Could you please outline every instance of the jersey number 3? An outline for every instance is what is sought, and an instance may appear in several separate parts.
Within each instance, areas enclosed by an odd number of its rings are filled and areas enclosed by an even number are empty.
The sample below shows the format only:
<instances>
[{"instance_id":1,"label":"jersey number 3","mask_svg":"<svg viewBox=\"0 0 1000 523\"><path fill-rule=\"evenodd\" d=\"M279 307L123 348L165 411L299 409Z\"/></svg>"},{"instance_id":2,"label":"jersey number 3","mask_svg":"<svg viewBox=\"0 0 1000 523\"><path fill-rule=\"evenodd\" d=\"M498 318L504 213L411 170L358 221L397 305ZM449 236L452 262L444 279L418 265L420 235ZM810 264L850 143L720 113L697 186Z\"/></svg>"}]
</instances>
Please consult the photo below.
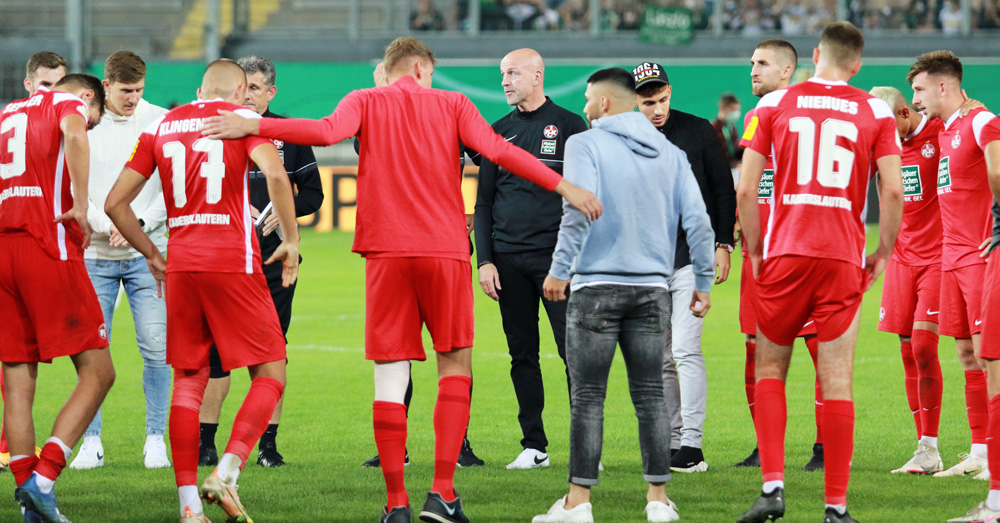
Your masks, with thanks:
<instances>
[{"instance_id":1,"label":"jersey number 3","mask_svg":"<svg viewBox=\"0 0 1000 523\"><path fill-rule=\"evenodd\" d=\"M809 184L815 171L817 181L824 187L844 189L848 186L853 170L854 152L836 144L838 138L842 137L854 144L858 138L858 129L854 123L835 119L827 119L821 124L818 148L818 163L814 157L816 146L816 125L810 117L794 117L789 120L788 130L798 134L798 147L797 182L801 185Z\"/></svg>"},{"instance_id":2,"label":"jersey number 3","mask_svg":"<svg viewBox=\"0 0 1000 523\"><path fill-rule=\"evenodd\" d=\"M223 162L223 152L224 146L223 141L205 138L200 138L191 145L192 151L208 153L208 160L200 164L200 176L207 179L207 186L206 203L211 204L217 203L221 200L222 190L222 181L225 176L225 166ZM182 142L174 141L163 145L163 155L171 159L172 167L172 178L174 206L179 209L187 204L186 181L186 162L187 148Z\"/></svg>"},{"instance_id":3,"label":"jersey number 3","mask_svg":"<svg viewBox=\"0 0 1000 523\"><path fill-rule=\"evenodd\" d=\"M2 126L0 126L0 135L7 134L12 128L14 131L12 137L8 140L6 148L12 159L11 163L0 164L0 178L7 179L22 175L26 169L25 153L26 151L26 137L28 118L27 114L23 113L17 113L4 120Z\"/></svg>"}]
</instances>

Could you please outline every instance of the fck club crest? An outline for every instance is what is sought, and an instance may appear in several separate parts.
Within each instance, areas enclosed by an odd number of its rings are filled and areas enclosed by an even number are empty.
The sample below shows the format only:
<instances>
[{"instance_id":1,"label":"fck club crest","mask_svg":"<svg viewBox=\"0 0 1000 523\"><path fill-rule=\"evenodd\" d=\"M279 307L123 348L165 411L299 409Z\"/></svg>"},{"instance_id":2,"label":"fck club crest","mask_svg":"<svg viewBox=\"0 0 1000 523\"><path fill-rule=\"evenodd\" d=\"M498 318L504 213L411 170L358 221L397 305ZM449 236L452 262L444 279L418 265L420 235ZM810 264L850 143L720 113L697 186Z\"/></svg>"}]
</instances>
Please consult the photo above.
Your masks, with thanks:
<instances>
[{"instance_id":1,"label":"fck club crest","mask_svg":"<svg viewBox=\"0 0 1000 523\"><path fill-rule=\"evenodd\" d=\"M931 158L936 154L936 150L933 144L928 142L923 145L921 149L921 153L924 158Z\"/></svg>"},{"instance_id":2,"label":"fck club crest","mask_svg":"<svg viewBox=\"0 0 1000 523\"><path fill-rule=\"evenodd\" d=\"M961 140L960 135L956 134L952 140L951 145L953 149L957 149L960 145L961 144Z\"/></svg>"},{"instance_id":3,"label":"fck club crest","mask_svg":"<svg viewBox=\"0 0 1000 523\"><path fill-rule=\"evenodd\" d=\"M544 137L548 139L555 139L558 134L558 128L554 125L549 125L544 128L543 133Z\"/></svg>"}]
</instances>

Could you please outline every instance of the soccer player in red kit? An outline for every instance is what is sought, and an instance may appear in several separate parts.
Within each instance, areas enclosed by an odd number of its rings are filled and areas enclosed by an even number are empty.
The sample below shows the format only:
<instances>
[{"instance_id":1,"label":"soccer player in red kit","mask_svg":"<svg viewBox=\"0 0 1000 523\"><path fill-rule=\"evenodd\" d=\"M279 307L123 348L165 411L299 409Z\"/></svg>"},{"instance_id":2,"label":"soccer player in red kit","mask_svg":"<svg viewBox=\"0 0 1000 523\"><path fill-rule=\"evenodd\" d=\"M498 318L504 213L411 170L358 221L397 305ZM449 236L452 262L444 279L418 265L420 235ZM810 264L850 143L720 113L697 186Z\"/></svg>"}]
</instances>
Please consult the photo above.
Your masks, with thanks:
<instances>
[{"instance_id":1,"label":"soccer player in red kit","mask_svg":"<svg viewBox=\"0 0 1000 523\"><path fill-rule=\"evenodd\" d=\"M916 428L918 443L917 450L909 461L892 473L933 474L943 469L937 443L942 395L942 375L938 355L938 324L941 271L941 219L937 200L938 134L943 128L942 120L930 118L911 107L897 88L879 86L869 91L892 107L898 133L902 140L902 169L904 192L904 209L903 220L884 279L878 329L899 335L905 375L905 390Z\"/></svg>"},{"instance_id":2,"label":"soccer player in red kit","mask_svg":"<svg viewBox=\"0 0 1000 523\"><path fill-rule=\"evenodd\" d=\"M883 101L846 84L860 69L864 37L849 21L828 24L813 55L817 75L810 80L763 96L744 136L744 163L737 194L743 232L758 285L757 318L756 425L764 483L761 496L738 521L762 522L784 516L784 440L786 421L785 383L793 339L809 318L815 321L819 341L818 368L824 400L822 426L825 456L825 519L827 523L855 522L846 509L846 495L853 449L854 407L852 396L852 371L862 294L886 266L901 222L903 201L900 168L900 144L891 110ZM880 170L880 239L877 251L865 258L864 212L872 159ZM775 170L773 199L767 235L761 239L758 204L759 183L769 152L773 154Z\"/></svg>"},{"instance_id":3,"label":"soccer player in red kit","mask_svg":"<svg viewBox=\"0 0 1000 523\"><path fill-rule=\"evenodd\" d=\"M959 110L965 99L961 90L962 64L950 51L936 51L920 55L906 77L913 89L913 104L925 110L927 116L940 119L944 124L939 136L939 155L937 189L943 234L939 326L939 334L955 338L959 359L965 372L965 390L967 413L971 433L972 449L960 463L934 476L974 475L983 473L982 479L987 479L987 432L989 420L989 409L986 379L982 363L977 357L980 343L982 286L985 275L986 262L979 255L979 246L989 235L989 211L991 200L983 153L979 145L981 130L993 115L984 109L977 109L962 117Z\"/></svg>"},{"instance_id":4,"label":"soccer player in red kit","mask_svg":"<svg viewBox=\"0 0 1000 523\"><path fill-rule=\"evenodd\" d=\"M6 395L4 423L11 456L10 467L18 487L14 495L24 508L24 522L62 522L53 488L72 451L115 379L103 317L82 258L91 233L87 220L89 161L88 128L97 124L103 111L105 94L101 81L92 76L76 74L63 77L51 90L40 86L32 96L6 105L0 113L0 310L4 311L4 325L0 332L0 350ZM54 422L52 433L37 458L32 414L38 363L69 355L77 369L78 383Z\"/></svg>"},{"instance_id":5,"label":"soccer player in red kit","mask_svg":"<svg viewBox=\"0 0 1000 523\"><path fill-rule=\"evenodd\" d=\"M759 43L751 59L752 93L759 98L776 90L788 87L797 64L798 56L794 46L785 40L771 39ZM741 276L739 318L741 330L746 336L745 390L752 419L756 420L755 403L755 363L757 326L754 304L757 298L757 284L753 277L746 242L741 241L743 260ZM773 195L773 160L768 154L764 172L760 180L757 201L759 205L761 234L766 234L768 217ZM816 437L811 458L803 468L807 471L822 470L824 464L821 422L822 418L822 396L818 376L815 385L815 397L814 406L816 429ZM815 367L818 347L815 323L809 319L797 336L803 338ZM760 466L759 449L755 448L748 457L733 466L739 467ZM745 116L744 127L748 127L756 111L751 109Z\"/></svg>"},{"instance_id":6,"label":"soccer player in red kit","mask_svg":"<svg viewBox=\"0 0 1000 523\"><path fill-rule=\"evenodd\" d=\"M267 177L268 189L285 237L267 263L283 260L283 284L290 285L297 276L299 237L294 219L294 207L291 186L273 142L257 137L226 141L203 138L200 131L206 118L224 109L257 118L256 112L240 107L245 98L247 82L243 69L235 62L223 59L210 63L206 70L196 101L174 109L153 123L141 134L133 154L106 200L105 211L128 242L145 256L157 281L164 282L167 313L167 361L175 370L169 428L182 523L206 522L196 483L199 445L199 410L209 377L209 350L214 341L225 370L247 366L253 381L234 422L229 443L217 467L201 486L200 496L221 506L230 522L250 522L236 492L236 479L253 446L263 433L284 388L286 348L279 321L261 269L260 252L250 213L247 170L252 160ZM144 232L130 205L153 171L159 170L167 205L170 257L168 263Z\"/></svg>"},{"instance_id":7,"label":"soccer player in red kit","mask_svg":"<svg viewBox=\"0 0 1000 523\"><path fill-rule=\"evenodd\" d=\"M431 89L434 62L432 50L418 40L404 37L394 40L385 50L384 65L389 85L352 92L343 99L331 115L318 121L299 119L245 119L227 112L206 122L205 135L224 138L257 135L309 145L329 145L354 136L360 136L357 223L353 250L366 258L366 359L375 360L373 418L374 433L388 495L381 522L410 522L411 513L403 475L407 427L403 402L409 378L409 360L425 360L421 334L422 323L429 329L438 360L439 392L434 414L435 442L435 479L420 515L425 522L463 523L468 521L452 482L469 415L473 332L473 300L469 248L458 164L459 141L512 172L560 194L591 218L599 217L601 208L595 196L563 180L529 153L496 135L464 94Z\"/></svg>"}]
</instances>

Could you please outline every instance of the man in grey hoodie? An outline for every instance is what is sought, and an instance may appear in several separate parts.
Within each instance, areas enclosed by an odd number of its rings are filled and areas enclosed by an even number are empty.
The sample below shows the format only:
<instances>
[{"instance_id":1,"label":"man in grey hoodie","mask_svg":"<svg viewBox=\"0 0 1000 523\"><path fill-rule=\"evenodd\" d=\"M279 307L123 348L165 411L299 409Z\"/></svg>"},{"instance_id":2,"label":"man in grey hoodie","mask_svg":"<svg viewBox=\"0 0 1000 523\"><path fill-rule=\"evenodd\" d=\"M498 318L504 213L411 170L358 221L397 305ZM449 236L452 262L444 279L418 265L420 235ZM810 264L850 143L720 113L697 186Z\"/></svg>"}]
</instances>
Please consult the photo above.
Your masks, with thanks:
<instances>
[{"instance_id":1,"label":"man in grey hoodie","mask_svg":"<svg viewBox=\"0 0 1000 523\"><path fill-rule=\"evenodd\" d=\"M642 114L634 112L634 78L621 68L599 70L588 79L585 113L593 128L570 138L566 145L564 179L596 193L607 206L601 221L593 223L571 206L565 206L557 244L543 290L548 300L566 300L566 287L572 287L567 313L567 360L572 386L569 494L555 503L547 514L536 516L532 522L593 522L589 491L597 482L603 434L603 407L609 371L617 343L621 345L637 417L645 481L649 483L646 509L648 521L674 521L679 519L675 507L665 494L665 482L670 479L670 426L663 397L662 348L670 334L671 301L667 283L672 273L679 221L687 236L696 278L690 308L695 315L703 318L710 306L709 292L714 274L714 235L700 191L684 152L668 142Z\"/></svg>"}]
</instances>

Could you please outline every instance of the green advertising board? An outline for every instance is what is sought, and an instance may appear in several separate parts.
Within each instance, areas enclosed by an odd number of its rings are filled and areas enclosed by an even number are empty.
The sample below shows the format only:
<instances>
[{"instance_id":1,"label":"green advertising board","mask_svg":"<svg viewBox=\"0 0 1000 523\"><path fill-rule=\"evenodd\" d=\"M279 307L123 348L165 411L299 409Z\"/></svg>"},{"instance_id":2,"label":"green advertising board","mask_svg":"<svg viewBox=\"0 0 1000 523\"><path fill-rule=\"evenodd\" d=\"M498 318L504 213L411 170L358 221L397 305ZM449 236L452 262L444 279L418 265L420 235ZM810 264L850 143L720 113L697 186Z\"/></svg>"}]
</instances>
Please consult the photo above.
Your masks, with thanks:
<instances>
[{"instance_id":1,"label":"green advertising board","mask_svg":"<svg viewBox=\"0 0 1000 523\"><path fill-rule=\"evenodd\" d=\"M662 7L650 5L645 8L644 14L640 23L639 40L646 42L670 45L688 44L693 38L693 14L689 9L674 7Z\"/></svg>"}]
</instances>

